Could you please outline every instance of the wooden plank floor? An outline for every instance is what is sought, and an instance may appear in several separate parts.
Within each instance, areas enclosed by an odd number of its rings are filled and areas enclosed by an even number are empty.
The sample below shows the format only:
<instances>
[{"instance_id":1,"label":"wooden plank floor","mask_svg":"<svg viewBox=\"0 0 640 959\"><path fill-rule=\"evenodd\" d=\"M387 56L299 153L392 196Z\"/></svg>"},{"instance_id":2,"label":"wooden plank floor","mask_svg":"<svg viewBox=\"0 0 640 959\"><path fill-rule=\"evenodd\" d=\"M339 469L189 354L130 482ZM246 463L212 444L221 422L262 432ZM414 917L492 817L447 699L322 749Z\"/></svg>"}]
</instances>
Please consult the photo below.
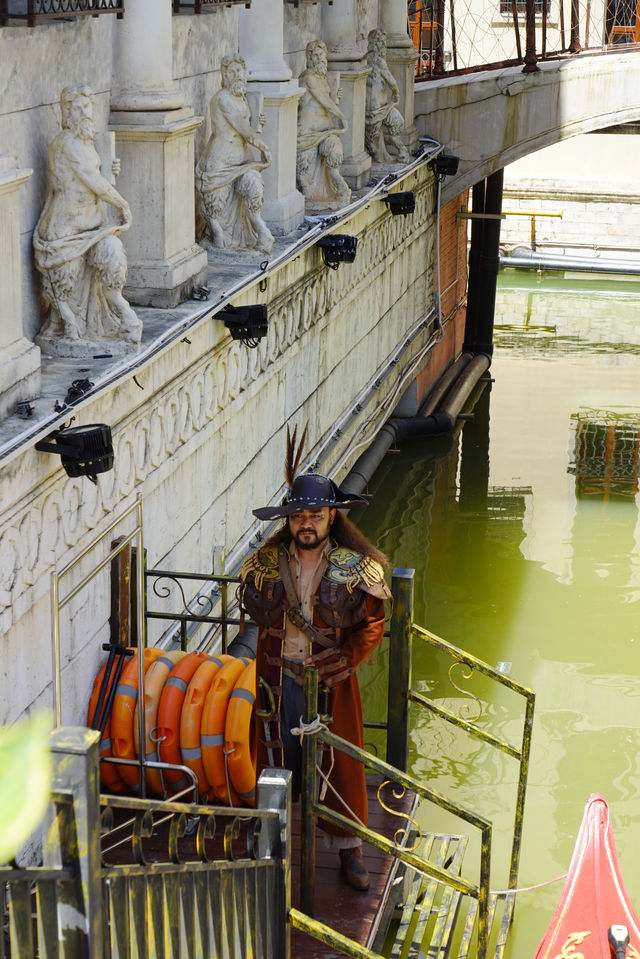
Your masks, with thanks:
<instances>
[{"instance_id":1,"label":"wooden plank floor","mask_svg":"<svg viewBox=\"0 0 640 959\"><path fill-rule=\"evenodd\" d=\"M327 849L323 841L323 834L319 829L317 840L317 855L315 901L315 919L323 922L362 945L366 944L392 864L392 857L366 843L363 849L364 860L371 877L371 885L366 893L352 889L340 873L338 852L334 849ZM391 840L398 829L406 826L406 819L391 815L380 806L377 796L380 777L367 777L369 804L369 827ZM291 930L291 959L332 959L345 955L341 952L297 930ZM292 905L299 909L300 867L300 833L299 804L295 805L292 826ZM386 786L380 796L386 804L399 813L408 813L413 797L408 794L401 798L394 798L390 787Z\"/></svg>"}]
</instances>

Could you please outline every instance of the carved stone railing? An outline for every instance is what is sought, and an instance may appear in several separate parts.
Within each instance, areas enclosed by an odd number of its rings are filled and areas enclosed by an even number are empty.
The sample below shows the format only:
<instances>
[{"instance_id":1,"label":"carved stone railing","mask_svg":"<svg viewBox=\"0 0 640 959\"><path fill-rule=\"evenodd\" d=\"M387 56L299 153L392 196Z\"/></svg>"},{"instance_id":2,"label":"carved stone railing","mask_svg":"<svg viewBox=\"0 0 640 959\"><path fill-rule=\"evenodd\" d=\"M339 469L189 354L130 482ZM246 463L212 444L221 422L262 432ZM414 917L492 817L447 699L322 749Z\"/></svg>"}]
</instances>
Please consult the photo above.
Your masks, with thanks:
<instances>
[{"instance_id":1,"label":"carved stone railing","mask_svg":"<svg viewBox=\"0 0 640 959\"><path fill-rule=\"evenodd\" d=\"M71 19L82 16L98 16L102 14L112 13L121 19L124 11L124 0L0 0L0 26L5 26L9 24L25 22L27 26L32 27L45 20L60 19Z\"/></svg>"}]
</instances>

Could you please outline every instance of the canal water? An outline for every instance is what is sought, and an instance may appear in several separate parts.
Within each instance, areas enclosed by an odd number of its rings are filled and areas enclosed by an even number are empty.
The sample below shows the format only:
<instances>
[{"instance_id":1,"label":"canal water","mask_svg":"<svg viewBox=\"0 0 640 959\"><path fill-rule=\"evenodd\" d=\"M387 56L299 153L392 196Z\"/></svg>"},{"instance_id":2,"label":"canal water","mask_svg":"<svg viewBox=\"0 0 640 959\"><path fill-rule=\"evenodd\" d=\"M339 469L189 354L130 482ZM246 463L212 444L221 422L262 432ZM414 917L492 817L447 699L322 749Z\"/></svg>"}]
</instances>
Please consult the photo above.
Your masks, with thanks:
<instances>
[{"instance_id":1,"label":"canal water","mask_svg":"<svg viewBox=\"0 0 640 959\"><path fill-rule=\"evenodd\" d=\"M615 837L627 887L640 910L640 531L638 479L640 444L640 285L635 282L511 272L500 276L496 308L495 351L490 371L492 379L476 402L474 415L454 438L415 441L388 455L369 484L373 502L355 521L387 554L393 566L415 568L414 621L536 691L536 702L516 911L508 954L511 959L532 957L550 919L566 873L588 794L602 792L610 804ZM411 769L424 783L493 820L498 848L492 874L492 888L504 888L513 820L516 763L503 753L469 744L468 739L412 707ZM419 643L414 654L413 687L454 709L477 709L459 675L450 684L448 667ZM475 688L483 713L477 723L519 743L518 705L481 685ZM361 670L367 719L382 718L388 656L383 650L374 666ZM437 814L425 826L439 828Z\"/></svg>"}]
</instances>

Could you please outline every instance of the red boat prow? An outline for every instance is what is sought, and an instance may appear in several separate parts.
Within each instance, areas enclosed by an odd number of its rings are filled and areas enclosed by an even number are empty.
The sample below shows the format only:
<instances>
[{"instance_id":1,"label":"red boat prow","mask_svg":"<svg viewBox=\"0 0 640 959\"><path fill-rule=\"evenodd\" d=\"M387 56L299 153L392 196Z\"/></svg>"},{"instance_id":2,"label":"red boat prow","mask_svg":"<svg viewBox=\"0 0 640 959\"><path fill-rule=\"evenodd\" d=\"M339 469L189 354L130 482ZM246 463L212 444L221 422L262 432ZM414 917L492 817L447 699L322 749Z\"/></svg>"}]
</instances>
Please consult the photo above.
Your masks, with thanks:
<instances>
[{"instance_id":1,"label":"red boat prow","mask_svg":"<svg viewBox=\"0 0 640 959\"><path fill-rule=\"evenodd\" d=\"M613 925L627 926L629 941L626 951L626 959L640 959L640 924L624 886L610 820L609 807L603 796L594 794L588 800L561 896L547 931L536 952L535 959L579 959L611 959L611 950L608 940L608 930Z\"/></svg>"}]
</instances>

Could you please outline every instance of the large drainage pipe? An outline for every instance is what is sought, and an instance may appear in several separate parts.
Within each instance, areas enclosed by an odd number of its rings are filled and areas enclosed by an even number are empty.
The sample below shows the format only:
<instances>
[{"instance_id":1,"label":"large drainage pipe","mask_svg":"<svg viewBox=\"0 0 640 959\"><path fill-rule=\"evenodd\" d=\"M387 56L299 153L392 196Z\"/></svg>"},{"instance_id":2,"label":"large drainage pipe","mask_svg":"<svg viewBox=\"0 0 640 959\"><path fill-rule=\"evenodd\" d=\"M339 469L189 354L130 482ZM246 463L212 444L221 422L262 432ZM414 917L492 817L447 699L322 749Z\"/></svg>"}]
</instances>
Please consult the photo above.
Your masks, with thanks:
<instances>
[{"instance_id":1,"label":"large drainage pipe","mask_svg":"<svg viewBox=\"0 0 640 959\"><path fill-rule=\"evenodd\" d=\"M472 357L464 354L444 374L450 386L437 410L424 415L424 411L432 406L432 394L428 397L423 409L423 414L415 417L391 417L380 430L372 444L358 459L350 472L341 485L346 491L359 493L364 489L375 471L392 445L397 442L408 439L447 434L453 431L456 421L469 397L484 373L488 370L491 360L488 354L478 354ZM447 374L457 365L458 375L453 382ZM436 391L440 391L440 381L436 385ZM458 363L465 356L464 363Z\"/></svg>"},{"instance_id":2,"label":"large drainage pipe","mask_svg":"<svg viewBox=\"0 0 640 959\"><path fill-rule=\"evenodd\" d=\"M520 269L576 272L640 275L640 265L637 261L560 255L541 254L531 251L500 257L500 266Z\"/></svg>"}]
</instances>

